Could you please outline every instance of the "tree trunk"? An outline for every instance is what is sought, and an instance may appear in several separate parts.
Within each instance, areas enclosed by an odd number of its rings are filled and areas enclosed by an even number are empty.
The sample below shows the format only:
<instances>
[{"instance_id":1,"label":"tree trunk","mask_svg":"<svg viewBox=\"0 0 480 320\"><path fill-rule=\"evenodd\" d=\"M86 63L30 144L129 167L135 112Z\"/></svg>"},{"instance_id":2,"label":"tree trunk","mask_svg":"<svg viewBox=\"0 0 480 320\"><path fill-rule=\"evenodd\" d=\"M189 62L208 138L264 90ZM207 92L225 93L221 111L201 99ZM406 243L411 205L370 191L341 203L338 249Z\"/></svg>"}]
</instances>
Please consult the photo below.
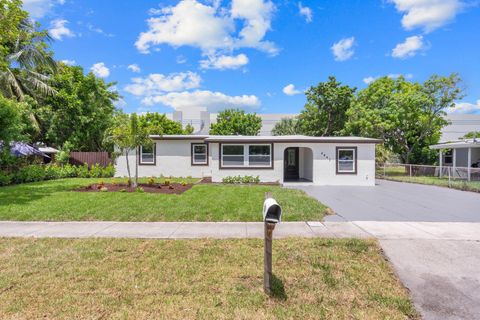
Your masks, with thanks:
<instances>
[{"instance_id":1,"label":"tree trunk","mask_svg":"<svg viewBox=\"0 0 480 320\"><path fill-rule=\"evenodd\" d=\"M126 159L126 163L128 176L128 186L130 187L132 183L130 168L129 164L129 160L128 153L129 153L128 148L125 152Z\"/></svg>"},{"instance_id":2,"label":"tree trunk","mask_svg":"<svg viewBox=\"0 0 480 320\"><path fill-rule=\"evenodd\" d=\"M138 163L139 161L138 156L139 156L138 154L139 148L136 148L136 153L135 170L135 175L134 188L137 188L138 186Z\"/></svg>"}]
</instances>

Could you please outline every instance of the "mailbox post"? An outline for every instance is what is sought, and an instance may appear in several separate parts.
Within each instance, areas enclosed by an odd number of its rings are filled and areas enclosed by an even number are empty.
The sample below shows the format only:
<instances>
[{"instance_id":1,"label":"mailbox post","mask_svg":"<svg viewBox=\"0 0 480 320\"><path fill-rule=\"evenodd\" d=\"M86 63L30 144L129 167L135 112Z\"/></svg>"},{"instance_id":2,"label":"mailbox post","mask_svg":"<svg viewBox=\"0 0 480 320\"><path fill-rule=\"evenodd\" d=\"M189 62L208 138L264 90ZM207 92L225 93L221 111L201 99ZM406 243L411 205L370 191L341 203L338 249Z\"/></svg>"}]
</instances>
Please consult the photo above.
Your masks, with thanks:
<instances>
[{"instance_id":1,"label":"mailbox post","mask_svg":"<svg viewBox=\"0 0 480 320\"><path fill-rule=\"evenodd\" d=\"M265 199L263 208L264 228L264 290L266 294L270 296L272 293L271 283L272 277L272 247L273 231L277 223L281 221L282 208L278 204L272 197L271 193L269 192L265 194Z\"/></svg>"}]
</instances>

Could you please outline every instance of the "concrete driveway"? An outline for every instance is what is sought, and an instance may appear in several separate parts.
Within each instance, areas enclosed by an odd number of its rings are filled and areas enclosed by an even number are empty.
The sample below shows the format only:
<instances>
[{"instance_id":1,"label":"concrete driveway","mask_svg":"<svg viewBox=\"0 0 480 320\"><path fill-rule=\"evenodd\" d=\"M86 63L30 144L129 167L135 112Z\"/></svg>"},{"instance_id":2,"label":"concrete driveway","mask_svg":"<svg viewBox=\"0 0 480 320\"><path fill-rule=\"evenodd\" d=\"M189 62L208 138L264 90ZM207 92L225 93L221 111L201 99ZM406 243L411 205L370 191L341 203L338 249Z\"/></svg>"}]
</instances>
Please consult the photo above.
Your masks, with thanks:
<instances>
[{"instance_id":1,"label":"concrete driveway","mask_svg":"<svg viewBox=\"0 0 480 320\"><path fill-rule=\"evenodd\" d=\"M309 186L297 187L331 208L336 212L336 216L327 216L324 221L412 221L435 222L480 222L480 193L462 191L440 187L382 180L377 180L377 185L373 187L341 186Z\"/></svg>"},{"instance_id":2,"label":"concrete driveway","mask_svg":"<svg viewBox=\"0 0 480 320\"><path fill-rule=\"evenodd\" d=\"M376 187L298 187L336 211L336 215L326 217L326 223L350 223L375 236L379 241L384 251L402 282L410 291L414 302L424 319L480 319L480 243L478 239L480 216L480 194L432 186L378 180Z\"/></svg>"}]
</instances>

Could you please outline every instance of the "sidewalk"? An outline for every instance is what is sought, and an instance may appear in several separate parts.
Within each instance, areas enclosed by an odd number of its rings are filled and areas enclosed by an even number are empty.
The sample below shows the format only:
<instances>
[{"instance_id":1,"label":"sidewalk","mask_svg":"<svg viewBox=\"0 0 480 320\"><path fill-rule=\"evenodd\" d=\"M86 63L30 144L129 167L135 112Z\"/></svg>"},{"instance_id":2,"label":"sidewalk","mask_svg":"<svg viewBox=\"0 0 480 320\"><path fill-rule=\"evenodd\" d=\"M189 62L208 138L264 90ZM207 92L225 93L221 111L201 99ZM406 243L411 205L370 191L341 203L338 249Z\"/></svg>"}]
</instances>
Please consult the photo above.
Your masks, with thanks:
<instances>
[{"instance_id":1,"label":"sidewalk","mask_svg":"<svg viewBox=\"0 0 480 320\"><path fill-rule=\"evenodd\" d=\"M208 238L226 239L231 238L263 238L263 223L257 222L20 222L6 221L0 223L0 237L46 237L79 238L95 237L179 239ZM376 238L380 240L407 239L442 240L455 240L480 241L480 223L411 222L352 221L354 222L283 222L277 225L274 234L275 238L296 237L365 238Z\"/></svg>"}]
</instances>

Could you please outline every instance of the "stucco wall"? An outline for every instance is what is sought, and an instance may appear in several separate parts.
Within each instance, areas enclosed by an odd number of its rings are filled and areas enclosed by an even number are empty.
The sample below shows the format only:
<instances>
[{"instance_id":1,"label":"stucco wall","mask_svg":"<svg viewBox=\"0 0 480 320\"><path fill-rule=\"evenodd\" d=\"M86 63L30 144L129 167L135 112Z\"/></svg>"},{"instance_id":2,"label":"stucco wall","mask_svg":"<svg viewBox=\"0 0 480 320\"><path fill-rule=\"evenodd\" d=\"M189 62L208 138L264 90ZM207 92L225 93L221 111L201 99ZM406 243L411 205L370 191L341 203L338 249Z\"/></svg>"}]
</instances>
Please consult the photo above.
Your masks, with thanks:
<instances>
[{"instance_id":1,"label":"stucco wall","mask_svg":"<svg viewBox=\"0 0 480 320\"><path fill-rule=\"evenodd\" d=\"M209 166L191 166L191 143L198 143L198 141L190 140L163 140L156 142L156 152L155 156L156 160L156 165L139 165L139 177L159 176L162 175L166 176L183 177L191 176L194 177L207 177L212 175ZM126 161L126 156L120 156L116 161L116 173L115 175L120 177L127 176ZM129 154L129 161L133 175L136 158L134 150Z\"/></svg>"},{"instance_id":2,"label":"stucco wall","mask_svg":"<svg viewBox=\"0 0 480 320\"><path fill-rule=\"evenodd\" d=\"M312 156L302 148L300 155L300 176L312 180L315 185L358 185L373 186L375 182L375 144L337 144L315 143L274 143L274 159L273 168L265 169L219 169L219 143L209 143L209 166L191 166L191 144L199 141L182 140L156 141L156 165L139 165L139 176L143 177L160 175L182 177L190 176L195 177L212 177L213 182L220 182L225 176L246 175L260 176L261 182L283 182L283 158L284 150L289 147L295 147L308 148L312 150ZM335 155L337 146L357 147L357 174L336 174L336 162ZM116 176L127 176L125 156L120 156L116 161ZM129 156L132 173L136 159L134 151Z\"/></svg>"}]
</instances>

